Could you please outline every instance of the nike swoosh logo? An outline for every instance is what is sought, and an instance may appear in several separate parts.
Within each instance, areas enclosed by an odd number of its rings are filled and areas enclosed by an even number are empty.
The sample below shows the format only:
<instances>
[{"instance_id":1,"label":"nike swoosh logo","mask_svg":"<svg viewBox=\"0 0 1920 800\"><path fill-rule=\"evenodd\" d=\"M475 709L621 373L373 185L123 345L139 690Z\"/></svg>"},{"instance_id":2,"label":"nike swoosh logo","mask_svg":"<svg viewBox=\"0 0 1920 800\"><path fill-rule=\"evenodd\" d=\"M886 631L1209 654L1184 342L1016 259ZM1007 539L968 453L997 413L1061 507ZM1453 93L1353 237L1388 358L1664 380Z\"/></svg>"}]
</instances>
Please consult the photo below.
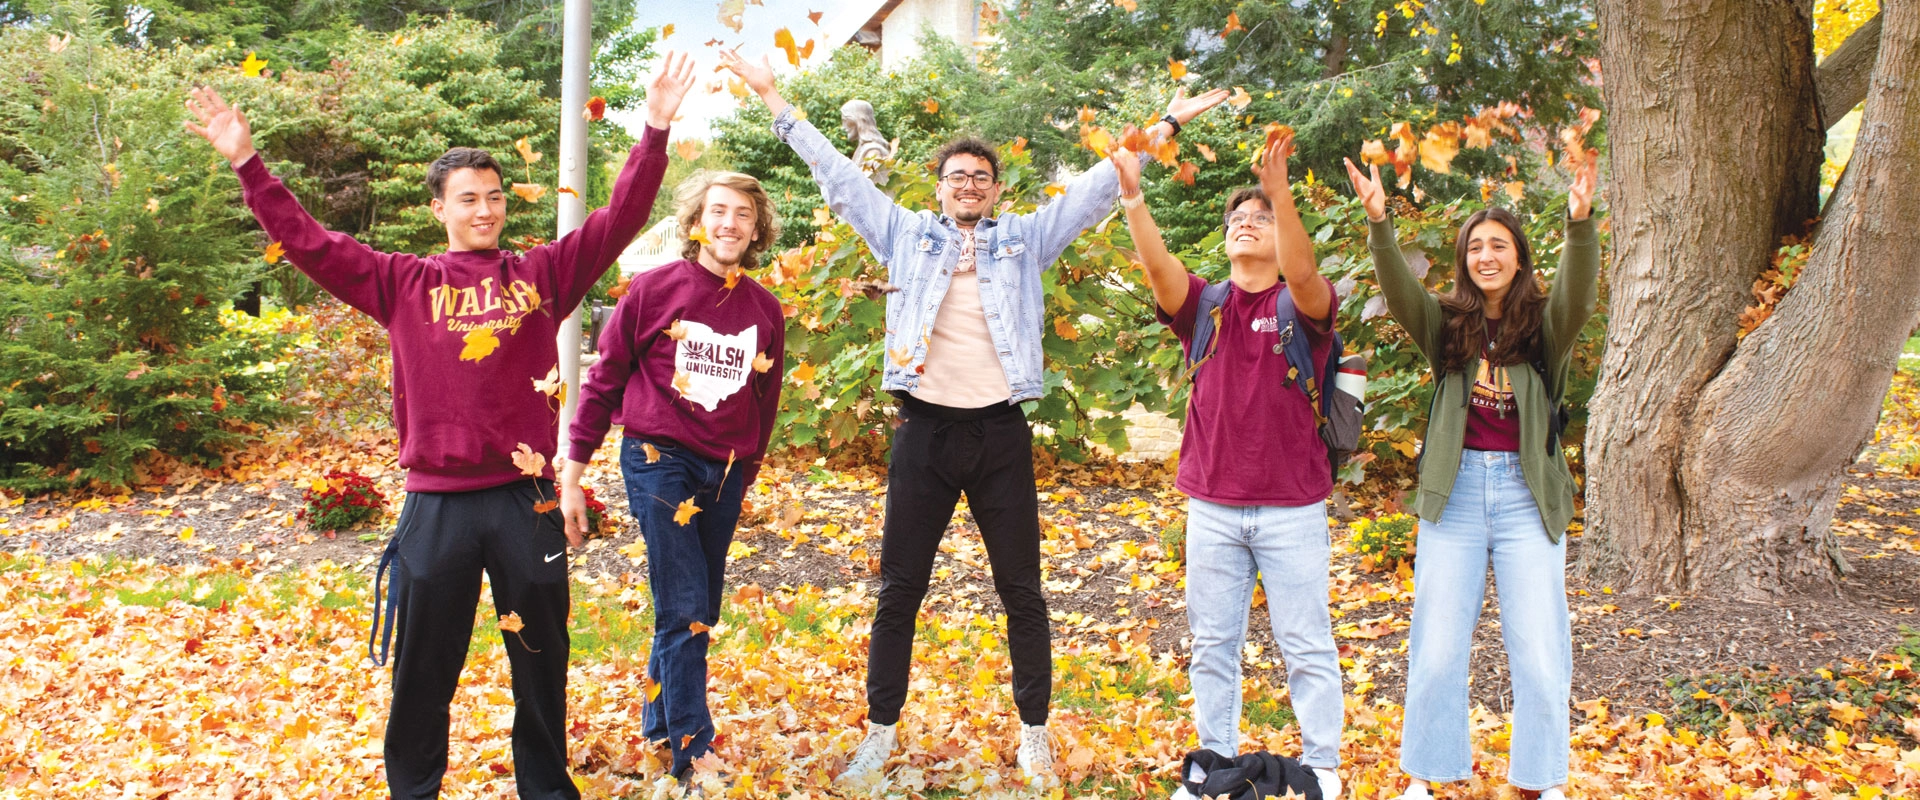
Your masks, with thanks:
<instances>
[{"instance_id":1,"label":"nike swoosh logo","mask_svg":"<svg viewBox=\"0 0 1920 800\"><path fill-rule=\"evenodd\" d=\"M564 550L544 557L544 561L549 563L554 560L560 557L564 554Z\"/></svg>"}]
</instances>

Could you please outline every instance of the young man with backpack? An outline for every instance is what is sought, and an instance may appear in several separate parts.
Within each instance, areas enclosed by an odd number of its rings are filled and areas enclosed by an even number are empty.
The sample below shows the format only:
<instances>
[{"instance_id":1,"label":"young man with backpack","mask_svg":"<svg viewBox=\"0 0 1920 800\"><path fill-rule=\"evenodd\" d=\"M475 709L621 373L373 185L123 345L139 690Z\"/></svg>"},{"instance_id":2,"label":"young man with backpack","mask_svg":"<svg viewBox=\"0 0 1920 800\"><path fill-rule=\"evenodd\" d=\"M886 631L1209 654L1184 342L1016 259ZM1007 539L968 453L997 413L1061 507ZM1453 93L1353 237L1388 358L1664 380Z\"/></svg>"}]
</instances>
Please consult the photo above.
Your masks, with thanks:
<instances>
[{"instance_id":1,"label":"young man with backpack","mask_svg":"<svg viewBox=\"0 0 1920 800\"><path fill-rule=\"evenodd\" d=\"M613 187L609 206L590 214L578 230L521 254L498 247L507 210L500 165L484 149L453 147L427 169L433 214L447 227L448 251L428 256L378 252L346 235L325 230L266 166L255 150L248 121L210 88L195 89L187 105L198 121L186 123L236 169L246 204L289 261L335 297L378 321L390 335L393 354L393 410L408 493L387 556L394 564L393 697L385 739L386 779L394 798L437 798L448 764L450 706L466 658L484 570L491 582L496 612L519 625L502 622L516 708L511 745L520 798L579 798L567 769L565 710L568 633L567 537L555 504L550 460L558 442L554 399L535 388L558 364L555 334L567 315L645 225L667 164L668 127L693 81L691 60L671 54L648 86L648 127Z\"/></svg>"},{"instance_id":2,"label":"young man with backpack","mask_svg":"<svg viewBox=\"0 0 1920 800\"><path fill-rule=\"evenodd\" d=\"M1030 431L1020 404L1041 397L1045 386L1040 344L1044 314L1044 272L1082 232L1109 214L1118 189L1113 169L1100 163L1069 183L1064 194L1030 215L997 214L1002 189L995 149L975 138L954 141L935 154L940 211L906 209L893 201L780 96L770 65L726 53L723 62L761 97L773 114L775 134L807 162L827 204L859 232L900 290L888 297L885 343L889 353L881 385L902 403L890 459L881 559L882 586L869 647L868 730L835 785L862 793L881 783L897 741L896 728L906 699L917 616L928 587L938 547L963 492L982 534L998 592L1006 608L1014 700L1022 722L1016 758L1023 779L1031 784L1053 782L1052 747L1046 726L1051 694L1050 624L1041 580L1040 533ZM1228 97L1218 90L1190 99L1177 94L1155 132L1176 133L1179 126Z\"/></svg>"},{"instance_id":3,"label":"young man with backpack","mask_svg":"<svg viewBox=\"0 0 1920 800\"><path fill-rule=\"evenodd\" d=\"M1261 186L1235 191L1226 203L1225 248L1231 267L1229 280L1210 286L1170 254L1140 192L1138 162L1126 151L1114 155L1129 227L1157 304L1156 314L1182 341L1192 382L1176 486L1190 497L1186 536L1187 612L1193 639L1190 673L1200 746L1227 758L1237 756L1241 702L1241 653L1256 575L1264 580L1273 632L1285 658L1293 709L1302 731L1304 765L1313 769L1324 798L1339 797L1339 746L1344 714L1341 675L1327 607L1330 548L1325 501L1332 490L1332 470L1322 429L1331 409L1330 360L1339 356L1333 322L1338 303L1331 283L1316 271L1311 243L1294 206L1285 165L1294 145L1290 132L1269 145L1253 169ZM1176 799L1191 796L1184 784L1197 776L1184 775Z\"/></svg>"}]
</instances>

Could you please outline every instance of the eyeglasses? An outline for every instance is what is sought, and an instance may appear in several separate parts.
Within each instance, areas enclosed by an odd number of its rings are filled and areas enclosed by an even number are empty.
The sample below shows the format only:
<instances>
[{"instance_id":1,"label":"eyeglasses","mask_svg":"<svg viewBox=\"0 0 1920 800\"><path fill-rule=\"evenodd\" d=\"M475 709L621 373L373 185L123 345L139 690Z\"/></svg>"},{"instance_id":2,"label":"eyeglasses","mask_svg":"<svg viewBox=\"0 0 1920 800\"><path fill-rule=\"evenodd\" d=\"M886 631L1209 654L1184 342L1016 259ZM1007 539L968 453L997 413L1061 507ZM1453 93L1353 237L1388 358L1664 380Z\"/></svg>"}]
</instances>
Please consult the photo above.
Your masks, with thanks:
<instances>
[{"instance_id":1,"label":"eyeglasses","mask_svg":"<svg viewBox=\"0 0 1920 800\"><path fill-rule=\"evenodd\" d=\"M939 180L947 186L954 189L962 189L967 188L971 185L984 189L989 188L995 183L996 177L986 172L963 173L959 172L944 174Z\"/></svg>"},{"instance_id":2,"label":"eyeglasses","mask_svg":"<svg viewBox=\"0 0 1920 800\"><path fill-rule=\"evenodd\" d=\"M1258 229L1263 229L1272 226L1275 221L1275 216L1266 213L1250 214L1242 212L1236 212L1228 217L1226 222L1229 229L1243 225Z\"/></svg>"}]
</instances>

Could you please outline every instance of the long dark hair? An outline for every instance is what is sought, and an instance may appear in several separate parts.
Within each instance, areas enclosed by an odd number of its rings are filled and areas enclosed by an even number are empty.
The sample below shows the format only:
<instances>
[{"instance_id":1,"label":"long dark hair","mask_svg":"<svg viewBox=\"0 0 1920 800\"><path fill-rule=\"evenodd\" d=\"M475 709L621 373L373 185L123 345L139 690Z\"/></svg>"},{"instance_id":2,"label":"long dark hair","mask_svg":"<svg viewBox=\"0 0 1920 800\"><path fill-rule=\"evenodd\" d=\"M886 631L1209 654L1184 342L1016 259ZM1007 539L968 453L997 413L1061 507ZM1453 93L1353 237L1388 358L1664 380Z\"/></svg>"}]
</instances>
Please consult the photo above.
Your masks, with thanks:
<instances>
[{"instance_id":1,"label":"long dark hair","mask_svg":"<svg viewBox=\"0 0 1920 800\"><path fill-rule=\"evenodd\" d=\"M1490 364L1500 366L1529 362L1540 346L1542 311L1546 298L1545 291L1534 271L1531 248L1519 219L1509 210L1495 207L1476 212L1462 225L1456 240L1455 280L1452 290L1438 298L1444 314L1439 370L1443 374L1464 370L1469 361L1479 357L1486 345L1485 294L1472 280L1468 263L1469 237L1474 228L1486 221L1496 222L1506 228L1513 238L1517 257L1518 269L1501 304L1501 333L1489 356Z\"/></svg>"}]
</instances>

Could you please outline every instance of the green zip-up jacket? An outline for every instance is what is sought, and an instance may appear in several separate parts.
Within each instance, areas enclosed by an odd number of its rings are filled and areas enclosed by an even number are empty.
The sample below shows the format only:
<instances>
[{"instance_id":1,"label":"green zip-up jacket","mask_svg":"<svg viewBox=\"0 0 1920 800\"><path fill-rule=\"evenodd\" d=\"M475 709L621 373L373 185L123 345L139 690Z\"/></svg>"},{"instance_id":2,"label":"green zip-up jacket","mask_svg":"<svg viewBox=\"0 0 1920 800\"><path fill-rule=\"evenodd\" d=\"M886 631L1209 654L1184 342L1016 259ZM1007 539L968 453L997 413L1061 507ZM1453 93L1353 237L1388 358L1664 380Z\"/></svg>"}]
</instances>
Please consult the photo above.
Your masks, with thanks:
<instances>
[{"instance_id":1,"label":"green zip-up jacket","mask_svg":"<svg viewBox=\"0 0 1920 800\"><path fill-rule=\"evenodd\" d=\"M1574 484L1566 459L1557 443L1549 447L1553 411L1550 391L1533 369L1508 369L1520 422L1519 454L1524 478L1551 539L1558 543L1573 517ZM1542 331L1546 348L1546 373L1557 384L1564 384L1570 352L1595 309L1600 255L1595 223L1591 215L1585 220L1569 220L1559 271L1543 311ZM1424 442L1415 510L1420 519L1439 522L1459 470L1468 413L1469 375L1478 373L1478 360L1468 361L1465 371L1435 376L1435 394ZM1444 313L1435 295L1412 273L1399 246L1391 219L1369 223L1369 244L1378 282L1390 311L1431 364L1437 365L1442 343Z\"/></svg>"}]
</instances>

